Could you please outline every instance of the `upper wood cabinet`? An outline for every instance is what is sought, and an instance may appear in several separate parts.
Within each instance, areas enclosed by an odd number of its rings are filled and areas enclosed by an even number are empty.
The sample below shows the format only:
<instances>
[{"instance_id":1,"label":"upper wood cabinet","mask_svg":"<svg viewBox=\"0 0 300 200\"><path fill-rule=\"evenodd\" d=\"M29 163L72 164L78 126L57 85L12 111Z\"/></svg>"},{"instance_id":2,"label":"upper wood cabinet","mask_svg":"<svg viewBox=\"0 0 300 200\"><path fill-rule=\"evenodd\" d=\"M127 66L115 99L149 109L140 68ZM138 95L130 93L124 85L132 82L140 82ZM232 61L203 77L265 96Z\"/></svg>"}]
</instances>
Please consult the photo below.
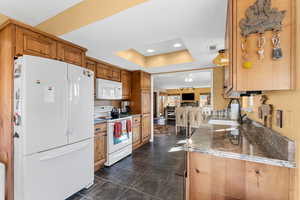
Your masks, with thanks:
<instances>
[{"instance_id":1,"label":"upper wood cabinet","mask_svg":"<svg viewBox=\"0 0 300 200\"><path fill-rule=\"evenodd\" d=\"M96 73L96 77L98 78L112 80L113 75L111 67L103 64L101 63L97 63Z\"/></svg>"},{"instance_id":2,"label":"upper wood cabinet","mask_svg":"<svg viewBox=\"0 0 300 200\"><path fill-rule=\"evenodd\" d=\"M85 59L85 55L86 49L76 45L52 35L39 31L32 27L13 21L15 25L16 51L15 56L29 55L38 56L47 58L54 59L69 63L80 66L86 66Z\"/></svg>"},{"instance_id":3,"label":"upper wood cabinet","mask_svg":"<svg viewBox=\"0 0 300 200\"><path fill-rule=\"evenodd\" d=\"M131 72L124 70L122 70L121 73L122 90L122 93L123 99L129 99L131 96Z\"/></svg>"},{"instance_id":4,"label":"upper wood cabinet","mask_svg":"<svg viewBox=\"0 0 300 200\"><path fill-rule=\"evenodd\" d=\"M97 64L96 62L88 58L86 58L86 68L94 72L95 73L96 72L96 68Z\"/></svg>"},{"instance_id":5,"label":"upper wood cabinet","mask_svg":"<svg viewBox=\"0 0 300 200\"><path fill-rule=\"evenodd\" d=\"M150 90L142 90L141 93L141 113L143 114L147 114L151 112L151 94Z\"/></svg>"},{"instance_id":6,"label":"upper wood cabinet","mask_svg":"<svg viewBox=\"0 0 300 200\"><path fill-rule=\"evenodd\" d=\"M264 59L260 61L258 53L258 42L259 34L253 34L247 37L247 60L251 62L253 65L249 70L243 67L244 60L242 54L242 42L241 31L239 23L245 16L247 8L254 4L257 0L250 0L246 1L238 0L229 0L228 10L227 25L226 48L228 48L230 61L229 66L225 66L225 86L227 91L233 89L233 91L257 91L280 90L288 90L294 88L295 53L295 33L296 35L295 26L295 0L288 0L284 1L277 0L271 1L271 7L287 11L283 20L283 27L280 33L281 42L280 45L283 55L282 59L276 60L272 60L272 52L273 48L272 41L272 32L269 31L264 34L265 38Z\"/></svg>"},{"instance_id":7,"label":"upper wood cabinet","mask_svg":"<svg viewBox=\"0 0 300 200\"><path fill-rule=\"evenodd\" d=\"M132 86L131 100L131 104L132 112L135 114L147 114L151 112L151 75L145 72L141 71L133 71L132 74L132 81L131 88Z\"/></svg>"},{"instance_id":8,"label":"upper wood cabinet","mask_svg":"<svg viewBox=\"0 0 300 200\"><path fill-rule=\"evenodd\" d=\"M57 48L57 56L58 60L59 60L70 63L76 65L81 66L85 66L85 52L80 49L73 47L73 46L61 43L58 43Z\"/></svg>"},{"instance_id":9,"label":"upper wood cabinet","mask_svg":"<svg viewBox=\"0 0 300 200\"><path fill-rule=\"evenodd\" d=\"M145 72L141 72L141 89L147 89L145 90L149 89L150 91L151 87L151 76L150 74Z\"/></svg>"},{"instance_id":10,"label":"upper wood cabinet","mask_svg":"<svg viewBox=\"0 0 300 200\"><path fill-rule=\"evenodd\" d=\"M57 54L57 43L56 41L41 34L33 32L24 28L18 27L16 27L16 55L28 55L39 56L48 58L55 59Z\"/></svg>"},{"instance_id":11,"label":"upper wood cabinet","mask_svg":"<svg viewBox=\"0 0 300 200\"><path fill-rule=\"evenodd\" d=\"M112 79L113 81L117 81L120 82L121 80L121 70L117 68L112 68Z\"/></svg>"}]
</instances>

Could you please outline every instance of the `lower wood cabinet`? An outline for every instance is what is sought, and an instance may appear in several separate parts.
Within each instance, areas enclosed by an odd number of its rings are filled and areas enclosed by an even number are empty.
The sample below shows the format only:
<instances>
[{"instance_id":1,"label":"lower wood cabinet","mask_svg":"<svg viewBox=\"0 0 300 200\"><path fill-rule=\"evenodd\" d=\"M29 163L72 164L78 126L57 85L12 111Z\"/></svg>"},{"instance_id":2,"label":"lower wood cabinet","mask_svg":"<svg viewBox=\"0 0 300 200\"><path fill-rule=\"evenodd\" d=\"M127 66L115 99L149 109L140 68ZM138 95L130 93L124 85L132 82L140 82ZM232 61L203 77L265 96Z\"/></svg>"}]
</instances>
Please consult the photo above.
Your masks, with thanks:
<instances>
[{"instance_id":1,"label":"lower wood cabinet","mask_svg":"<svg viewBox=\"0 0 300 200\"><path fill-rule=\"evenodd\" d=\"M107 130L106 123L101 123L103 124L96 124L95 127L94 147L94 165L95 171L99 170L104 164L106 162L107 158Z\"/></svg>"},{"instance_id":2,"label":"lower wood cabinet","mask_svg":"<svg viewBox=\"0 0 300 200\"><path fill-rule=\"evenodd\" d=\"M138 114L138 116L134 116L133 119L133 123L132 134L133 150L134 150L141 146L142 142L141 127L141 118Z\"/></svg>"},{"instance_id":3,"label":"lower wood cabinet","mask_svg":"<svg viewBox=\"0 0 300 200\"><path fill-rule=\"evenodd\" d=\"M252 162L218 157L194 152L188 152L188 158L187 179L186 184L187 188L186 197L187 200L254 200L293 200L294 188L294 169L274 166Z\"/></svg>"},{"instance_id":4,"label":"lower wood cabinet","mask_svg":"<svg viewBox=\"0 0 300 200\"><path fill-rule=\"evenodd\" d=\"M142 120L142 142L144 143L149 141L151 136L151 115L149 114L143 114L142 117L141 122Z\"/></svg>"}]
</instances>

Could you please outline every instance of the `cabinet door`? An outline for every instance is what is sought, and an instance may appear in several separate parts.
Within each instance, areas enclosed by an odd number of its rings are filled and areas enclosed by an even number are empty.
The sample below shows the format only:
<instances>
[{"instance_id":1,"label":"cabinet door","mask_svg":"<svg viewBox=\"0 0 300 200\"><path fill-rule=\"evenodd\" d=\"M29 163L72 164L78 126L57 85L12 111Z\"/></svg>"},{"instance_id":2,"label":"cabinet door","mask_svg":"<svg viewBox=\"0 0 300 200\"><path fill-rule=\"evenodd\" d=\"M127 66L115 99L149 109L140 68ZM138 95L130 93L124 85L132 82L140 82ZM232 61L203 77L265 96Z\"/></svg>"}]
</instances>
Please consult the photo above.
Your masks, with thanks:
<instances>
[{"instance_id":1,"label":"cabinet door","mask_svg":"<svg viewBox=\"0 0 300 200\"><path fill-rule=\"evenodd\" d=\"M97 63L96 73L96 77L98 78L107 79L111 80L112 78L112 71L111 67L105 65L101 63Z\"/></svg>"},{"instance_id":2,"label":"cabinet door","mask_svg":"<svg viewBox=\"0 0 300 200\"><path fill-rule=\"evenodd\" d=\"M255 199L263 200L278 200L289 199L289 187L291 187L290 182L290 169L287 168L268 165L250 162L246 162L246 200L257 200Z\"/></svg>"},{"instance_id":3,"label":"cabinet door","mask_svg":"<svg viewBox=\"0 0 300 200\"><path fill-rule=\"evenodd\" d=\"M131 73L127 71L123 70L121 73L122 90L123 99L129 99L131 96Z\"/></svg>"},{"instance_id":4,"label":"cabinet door","mask_svg":"<svg viewBox=\"0 0 300 200\"><path fill-rule=\"evenodd\" d=\"M145 89L150 90L151 88L151 75L145 72L141 72L141 89Z\"/></svg>"},{"instance_id":5,"label":"cabinet door","mask_svg":"<svg viewBox=\"0 0 300 200\"><path fill-rule=\"evenodd\" d=\"M37 33L18 27L16 27L16 55L31 55L44 57L54 59L56 58L56 49L57 45L56 41Z\"/></svg>"},{"instance_id":6,"label":"cabinet door","mask_svg":"<svg viewBox=\"0 0 300 200\"><path fill-rule=\"evenodd\" d=\"M141 129L140 125L136 125L138 126L133 127L133 140L132 138L133 142L133 145L137 145L141 143Z\"/></svg>"},{"instance_id":7,"label":"cabinet door","mask_svg":"<svg viewBox=\"0 0 300 200\"><path fill-rule=\"evenodd\" d=\"M224 93L225 95L233 89L233 51L234 51L232 43L233 39L233 31L232 22L233 18L232 16L233 2L234 1L230 0L228 2L227 22L226 28L225 45L225 50L226 48L227 52L226 54L229 61L227 66L224 67Z\"/></svg>"},{"instance_id":8,"label":"cabinet door","mask_svg":"<svg viewBox=\"0 0 300 200\"><path fill-rule=\"evenodd\" d=\"M85 64L85 53L80 49L73 47L72 46L60 43L58 43L57 52L57 56L59 60L70 63L76 65L80 66L84 66Z\"/></svg>"},{"instance_id":9,"label":"cabinet door","mask_svg":"<svg viewBox=\"0 0 300 200\"><path fill-rule=\"evenodd\" d=\"M106 132L100 132L95 134L94 143L94 155L95 171L99 169L106 161Z\"/></svg>"},{"instance_id":10,"label":"cabinet door","mask_svg":"<svg viewBox=\"0 0 300 200\"><path fill-rule=\"evenodd\" d=\"M141 102L142 100L141 104L142 108L141 107L142 111L142 114L149 114L151 111L151 92L148 90L142 90L141 93Z\"/></svg>"},{"instance_id":11,"label":"cabinet door","mask_svg":"<svg viewBox=\"0 0 300 200\"><path fill-rule=\"evenodd\" d=\"M149 140L150 139L151 131L151 119L150 114L145 114L147 115L143 115L142 118L142 141L144 142Z\"/></svg>"},{"instance_id":12,"label":"cabinet door","mask_svg":"<svg viewBox=\"0 0 300 200\"><path fill-rule=\"evenodd\" d=\"M91 60L88 60L87 58L86 63L86 68L94 72L94 95L96 95L96 69L97 63Z\"/></svg>"},{"instance_id":13,"label":"cabinet door","mask_svg":"<svg viewBox=\"0 0 300 200\"><path fill-rule=\"evenodd\" d=\"M91 60L88 60L87 58L86 63L86 68L94 72L95 74L96 70L97 63Z\"/></svg>"},{"instance_id":14,"label":"cabinet door","mask_svg":"<svg viewBox=\"0 0 300 200\"><path fill-rule=\"evenodd\" d=\"M112 71L112 80L115 81L116 81L120 82L121 80L121 70L116 68L113 68Z\"/></svg>"}]
</instances>

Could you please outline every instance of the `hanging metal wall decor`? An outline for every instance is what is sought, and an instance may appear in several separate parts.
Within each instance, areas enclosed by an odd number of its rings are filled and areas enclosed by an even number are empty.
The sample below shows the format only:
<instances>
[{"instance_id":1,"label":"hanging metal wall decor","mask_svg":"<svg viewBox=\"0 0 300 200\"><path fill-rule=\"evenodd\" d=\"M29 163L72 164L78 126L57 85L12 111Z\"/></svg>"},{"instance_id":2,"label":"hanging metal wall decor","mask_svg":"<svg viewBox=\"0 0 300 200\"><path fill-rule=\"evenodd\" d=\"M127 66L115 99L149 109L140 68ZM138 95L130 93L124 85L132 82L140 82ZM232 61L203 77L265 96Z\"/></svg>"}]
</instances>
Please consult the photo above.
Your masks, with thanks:
<instances>
[{"instance_id":1,"label":"hanging metal wall decor","mask_svg":"<svg viewBox=\"0 0 300 200\"><path fill-rule=\"evenodd\" d=\"M272 58L275 60L282 58L283 54L280 45L280 37L279 33L282 29L282 22L285 16L286 11L280 11L277 9L271 7L271 0L258 0L246 10L246 17L241 20L239 24L241 30L242 40L242 48L241 46L243 52L248 52L245 48L247 39L248 36L252 34L258 34L257 47L258 48L257 52L259 60L263 60L265 56L264 54L265 50L264 51L266 41L264 33L267 31L272 31L273 33L272 41L273 47ZM245 57L246 53L243 53L243 58L245 62L243 67L247 67L244 65L250 61Z\"/></svg>"}]
</instances>

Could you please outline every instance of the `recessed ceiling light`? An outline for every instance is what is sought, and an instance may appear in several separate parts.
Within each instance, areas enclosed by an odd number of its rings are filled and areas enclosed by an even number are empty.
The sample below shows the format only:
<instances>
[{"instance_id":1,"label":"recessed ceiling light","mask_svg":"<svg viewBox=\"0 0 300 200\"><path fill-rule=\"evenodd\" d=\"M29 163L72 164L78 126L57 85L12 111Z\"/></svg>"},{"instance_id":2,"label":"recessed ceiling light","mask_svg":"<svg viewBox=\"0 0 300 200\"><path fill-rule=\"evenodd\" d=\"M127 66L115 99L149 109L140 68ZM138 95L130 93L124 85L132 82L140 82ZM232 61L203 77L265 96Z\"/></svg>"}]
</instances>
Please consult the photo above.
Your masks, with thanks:
<instances>
[{"instance_id":1,"label":"recessed ceiling light","mask_svg":"<svg viewBox=\"0 0 300 200\"><path fill-rule=\"evenodd\" d=\"M180 43L175 43L173 46L176 48L178 48L182 46L182 44Z\"/></svg>"},{"instance_id":2,"label":"recessed ceiling light","mask_svg":"<svg viewBox=\"0 0 300 200\"><path fill-rule=\"evenodd\" d=\"M152 53L156 51L153 49L147 49L148 54L149 53Z\"/></svg>"}]
</instances>

